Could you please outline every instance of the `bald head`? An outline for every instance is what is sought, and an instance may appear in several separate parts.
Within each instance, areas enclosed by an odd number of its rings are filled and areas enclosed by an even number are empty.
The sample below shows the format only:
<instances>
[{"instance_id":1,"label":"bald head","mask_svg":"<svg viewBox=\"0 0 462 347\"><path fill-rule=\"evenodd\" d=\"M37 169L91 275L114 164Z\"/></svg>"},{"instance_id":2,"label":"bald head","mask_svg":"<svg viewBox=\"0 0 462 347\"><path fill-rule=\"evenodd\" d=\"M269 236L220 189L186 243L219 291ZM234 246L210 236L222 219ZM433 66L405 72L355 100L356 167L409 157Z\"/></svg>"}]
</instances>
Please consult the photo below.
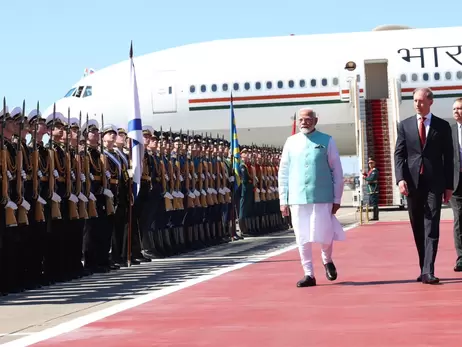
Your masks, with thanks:
<instances>
[{"instance_id":1,"label":"bald head","mask_svg":"<svg viewBox=\"0 0 462 347\"><path fill-rule=\"evenodd\" d=\"M311 132L314 130L318 120L316 112L313 109L309 108L303 108L298 111L298 123L300 131L306 134Z\"/></svg>"}]
</instances>

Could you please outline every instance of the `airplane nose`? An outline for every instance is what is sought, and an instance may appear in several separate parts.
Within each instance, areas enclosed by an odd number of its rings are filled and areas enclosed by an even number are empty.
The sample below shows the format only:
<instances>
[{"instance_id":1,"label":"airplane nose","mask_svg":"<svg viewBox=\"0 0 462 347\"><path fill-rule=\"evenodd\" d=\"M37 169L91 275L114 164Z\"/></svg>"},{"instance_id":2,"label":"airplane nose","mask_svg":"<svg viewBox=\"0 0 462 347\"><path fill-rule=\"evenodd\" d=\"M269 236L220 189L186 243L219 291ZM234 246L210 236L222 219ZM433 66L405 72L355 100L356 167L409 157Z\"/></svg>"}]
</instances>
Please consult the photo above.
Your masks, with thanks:
<instances>
[{"instance_id":1,"label":"airplane nose","mask_svg":"<svg viewBox=\"0 0 462 347\"><path fill-rule=\"evenodd\" d=\"M60 112L66 119L68 115L68 110L70 110L70 118L74 117L79 118L80 112L82 113L82 125L86 120L86 115L88 111L90 118L96 110L91 109L90 105L83 99L70 97L60 99L55 102L56 108L56 112ZM42 112L43 117L47 117L53 114L54 103L46 108L45 112Z\"/></svg>"}]
</instances>

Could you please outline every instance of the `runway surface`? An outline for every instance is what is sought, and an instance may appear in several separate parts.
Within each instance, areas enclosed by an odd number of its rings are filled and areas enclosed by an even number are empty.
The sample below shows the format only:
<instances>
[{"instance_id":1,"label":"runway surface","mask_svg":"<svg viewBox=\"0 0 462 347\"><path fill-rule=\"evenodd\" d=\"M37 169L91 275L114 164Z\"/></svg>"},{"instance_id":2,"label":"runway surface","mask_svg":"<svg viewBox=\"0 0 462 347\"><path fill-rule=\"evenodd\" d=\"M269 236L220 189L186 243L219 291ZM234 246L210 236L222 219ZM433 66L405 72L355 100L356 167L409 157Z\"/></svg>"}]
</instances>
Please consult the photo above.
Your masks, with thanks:
<instances>
[{"instance_id":1,"label":"runway surface","mask_svg":"<svg viewBox=\"0 0 462 347\"><path fill-rule=\"evenodd\" d=\"M266 248L247 257L230 261L234 254L228 254L225 259L211 259L204 253L201 261L199 256L175 260L177 273L164 274L167 287L163 288L158 285L135 297L23 337L4 346L21 346L33 344L37 346L205 346L341 346L460 346L460 322L462 318L462 274L453 272L455 257L452 234L452 222L442 222L440 245L435 274L441 278L443 284L432 286L415 282L419 272L416 252L409 223L397 221L364 225L347 231L347 241L334 244L334 257L339 273L338 281L332 282L326 280L320 258L319 247L315 247L315 268L318 286L313 288L297 288L296 283L302 275L299 257L289 233L269 236ZM137 281L124 281L125 276L130 279L129 273L118 272L113 274L127 289L135 287ZM202 261L216 264L212 273L208 268L204 275L197 276ZM146 276L153 276L152 262L137 271L146 271ZM185 281L188 272L194 265L195 271L193 278ZM66 290L62 289L56 296L66 299Z\"/></svg>"}]
</instances>

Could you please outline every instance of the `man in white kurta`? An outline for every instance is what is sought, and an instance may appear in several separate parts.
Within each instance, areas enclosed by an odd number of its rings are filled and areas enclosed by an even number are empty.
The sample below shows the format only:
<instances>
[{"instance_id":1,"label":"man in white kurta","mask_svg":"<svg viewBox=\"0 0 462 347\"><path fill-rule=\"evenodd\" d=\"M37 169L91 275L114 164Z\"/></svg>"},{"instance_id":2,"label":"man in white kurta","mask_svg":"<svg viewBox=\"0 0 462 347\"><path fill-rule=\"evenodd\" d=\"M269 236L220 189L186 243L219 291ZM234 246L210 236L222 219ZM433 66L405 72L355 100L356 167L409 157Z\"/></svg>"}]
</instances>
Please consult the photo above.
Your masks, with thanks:
<instances>
[{"instance_id":1,"label":"man in white kurta","mask_svg":"<svg viewBox=\"0 0 462 347\"><path fill-rule=\"evenodd\" d=\"M327 278L332 281L337 278L337 271L332 259L333 244L334 240L340 241L345 239L345 233L335 214L339 208L343 192L343 171L338 151L335 142L331 136L315 129L318 119L315 111L311 109L301 109L298 113L298 125L300 132L288 138L283 148L278 175L280 204L282 215L288 215L290 210L297 243L305 276L297 283L298 287L316 286L316 280L314 274L312 258L312 243L321 243L321 255Z\"/></svg>"}]
</instances>

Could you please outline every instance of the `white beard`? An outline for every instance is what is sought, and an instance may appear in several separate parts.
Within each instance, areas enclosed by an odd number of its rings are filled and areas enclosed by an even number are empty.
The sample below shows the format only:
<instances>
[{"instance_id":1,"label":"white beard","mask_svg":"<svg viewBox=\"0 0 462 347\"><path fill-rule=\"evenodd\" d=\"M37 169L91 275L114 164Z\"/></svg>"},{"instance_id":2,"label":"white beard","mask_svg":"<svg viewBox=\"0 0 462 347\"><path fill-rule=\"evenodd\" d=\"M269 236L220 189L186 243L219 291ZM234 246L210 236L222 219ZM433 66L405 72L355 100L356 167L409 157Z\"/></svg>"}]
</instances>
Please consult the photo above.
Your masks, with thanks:
<instances>
[{"instance_id":1,"label":"white beard","mask_svg":"<svg viewBox=\"0 0 462 347\"><path fill-rule=\"evenodd\" d=\"M303 134L307 134L311 132L312 132L312 130L308 128L300 128L300 130Z\"/></svg>"}]
</instances>

